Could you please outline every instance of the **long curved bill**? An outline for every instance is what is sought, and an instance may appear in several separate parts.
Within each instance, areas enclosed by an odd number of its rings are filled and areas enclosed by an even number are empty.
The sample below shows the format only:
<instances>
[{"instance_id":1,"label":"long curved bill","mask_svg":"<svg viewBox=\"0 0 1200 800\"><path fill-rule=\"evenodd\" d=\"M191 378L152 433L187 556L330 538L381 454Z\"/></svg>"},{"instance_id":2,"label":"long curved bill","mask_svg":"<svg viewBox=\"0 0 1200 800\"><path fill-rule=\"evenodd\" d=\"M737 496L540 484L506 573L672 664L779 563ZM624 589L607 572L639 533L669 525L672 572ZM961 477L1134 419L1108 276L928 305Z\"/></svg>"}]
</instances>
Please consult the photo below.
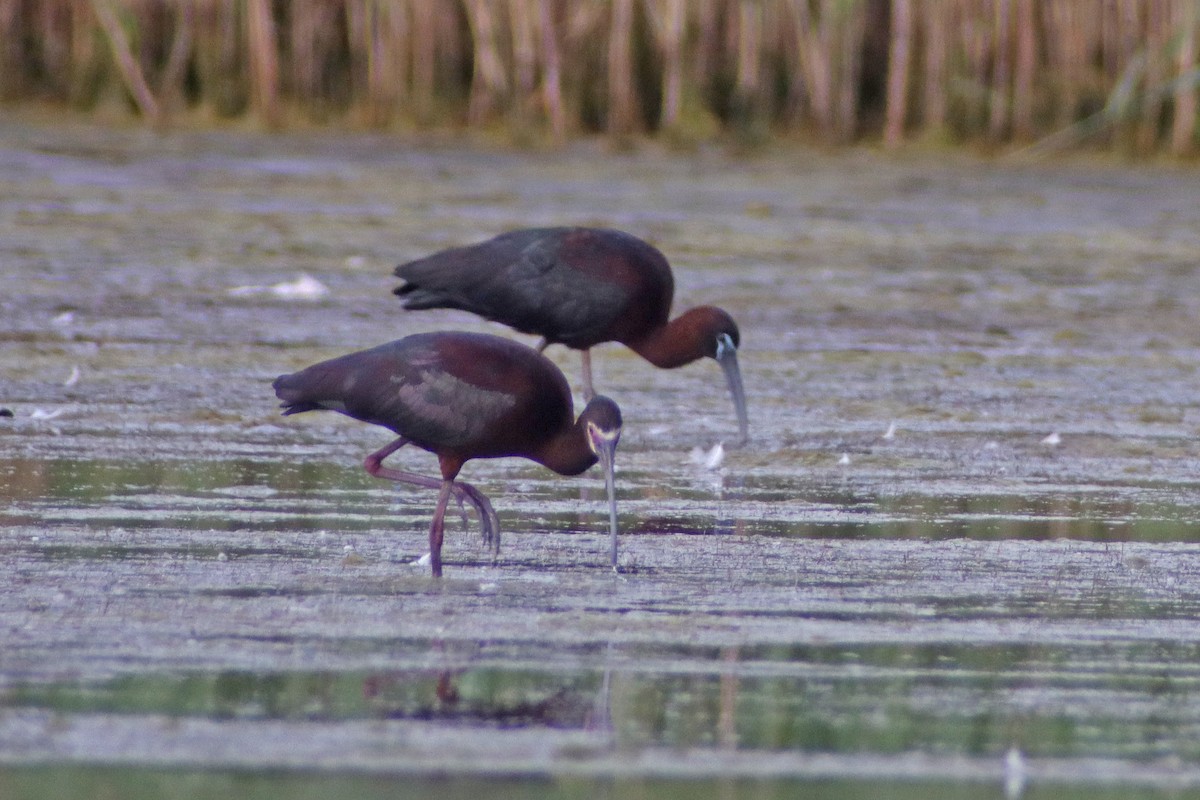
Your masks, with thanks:
<instances>
[{"instance_id":1,"label":"long curved bill","mask_svg":"<svg viewBox=\"0 0 1200 800\"><path fill-rule=\"evenodd\" d=\"M605 473L605 478L610 510L611 554L611 561L612 569L616 572L618 565L618 536L617 509L615 493L615 483L614 466L617 438L595 439L597 455Z\"/></svg>"},{"instance_id":2,"label":"long curved bill","mask_svg":"<svg viewBox=\"0 0 1200 800\"><path fill-rule=\"evenodd\" d=\"M748 440L748 417L743 384L737 359L737 347L728 336L722 335L719 339L715 358L724 372L735 407L738 419L740 438L739 444L745 444Z\"/></svg>"}]
</instances>

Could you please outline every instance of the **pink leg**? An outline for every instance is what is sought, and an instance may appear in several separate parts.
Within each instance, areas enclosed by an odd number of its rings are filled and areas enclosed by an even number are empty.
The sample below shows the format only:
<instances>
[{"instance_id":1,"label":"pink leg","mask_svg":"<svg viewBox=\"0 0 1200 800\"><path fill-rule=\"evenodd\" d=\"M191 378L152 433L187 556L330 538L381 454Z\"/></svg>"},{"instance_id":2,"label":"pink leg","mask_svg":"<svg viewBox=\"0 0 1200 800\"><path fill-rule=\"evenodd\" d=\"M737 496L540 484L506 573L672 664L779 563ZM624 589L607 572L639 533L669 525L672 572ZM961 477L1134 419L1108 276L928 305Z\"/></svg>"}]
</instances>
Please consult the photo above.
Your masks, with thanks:
<instances>
[{"instance_id":1,"label":"pink leg","mask_svg":"<svg viewBox=\"0 0 1200 800\"><path fill-rule=\"evenodd\" d=\"M590 353L590 349L585 349L581 351L583 376L582 374L583 390L583 397L586 403L595 397L595 392L593 386ZM548 339L542 338L538 344L537 348L538 352L543 352L549 344Z\"/></svg>"},{"instance_id":2,"label":"pink leg","mask_svg":"<svg viewBox=\"0 0 1200 800\"><path fill-rule=\"evenodd\" d=\"M493 553L493 560L498 556L500 543L498 518L488 498L481 492L469 483L460 481L455 483L455 489L462 492L479 512L483 529L484 543L491 546Z\"/></svg>"},{"instance_id":3,"label":"pink leg","mask_svg":"<svg viewBox=\"0 0 1200 800\"><path fill-rule=\"evenodd\" d=\"M581 351L583 378L583 395L585 402L589 401L595 397L595 393L593 388L591 363L590 354L590 349L585 349Z\"/></svg>"},{"instance_id":4,"label":"pink leg","mask_svg":"<svg viewBox=\"0 0 1200 800\"><path fill-rule=\"evenodd\" d=\"M468 501L480 516L484 544L492 547L494 556L499 550L499 525L497 516L487 498L473 486L464 482L446 481L382 466L383 459L400 449L410 441L402 437L364 459L364 469L374 477L440 490L453 495L460 508ZM440 503L441 510L436 518L439 542L443 536L445 503ZM440 552L432 557L440 558ZM433 534L431 529L431 543Z\"/></svg>"},{"instance_id":5,"label":"pink leg","mask_svg":"<svg viewBox=\"0 0 1200 800\"><path fill-rule=\"evenodd\" d=\"M429 536L432 576L438 578L442 577L441 551L444 535L444 518L449 498L454 487L454 480L442 481Z\"/></svg>"},{"instance_id":6,"label":"pink leg","mask_svg":"<svg viewBox=\"0 0 1200 800\"><path fill-rule=\"evenodd\" d=\"M393 442L368 456L364 461L364 468L371 476L416 483L425 486L430 485L420 481L410 481L406 478L398 478L387 475L393 471L382 467L383 460L410 442L405 437L399 437ZM441 484L434 481L435 487Z\"/></svg>"}]
</instances>

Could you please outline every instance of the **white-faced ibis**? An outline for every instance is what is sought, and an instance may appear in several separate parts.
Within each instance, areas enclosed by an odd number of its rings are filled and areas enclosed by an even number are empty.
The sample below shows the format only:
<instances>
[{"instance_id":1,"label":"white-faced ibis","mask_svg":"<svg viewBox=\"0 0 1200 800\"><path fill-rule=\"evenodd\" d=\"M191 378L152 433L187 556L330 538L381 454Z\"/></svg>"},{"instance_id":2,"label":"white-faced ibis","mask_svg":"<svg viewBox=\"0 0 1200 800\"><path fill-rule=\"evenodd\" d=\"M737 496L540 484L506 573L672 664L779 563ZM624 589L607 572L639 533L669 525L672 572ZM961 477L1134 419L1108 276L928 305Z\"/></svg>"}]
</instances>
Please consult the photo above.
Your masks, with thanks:
<instances>
[{"instance_id":1,"label":"white-faced ibis","mask_svg":"<svg viewBox=\"0 0 1200 800\"><path fill-rule=\"evenodd\" d=\"M464 310L542 338L539 350L556 343L582 351L584 396L593 396L589 348L608 340L622 343L659 368L681 367L704 357L715 358L723 369L733 399L742 443L748 436L748 419L737 354L741 334L731 315L719 308L701 305L669 321L674 279L666 258L657 248L634 236L617 230L576 227L551 227L515 230L477 244L447 249L397 267L393 273L406 282L393 291L404 300L405 309L451 308Z\"/></svg>"},{"instance_id":2,"label":"white-faced ibis","mask_svg":"<svg viewBox=\"0 0 1200 800\"><path fill-rule=\"evenodd\" d=\"M568 382L559 369L543 355L517 342L483 334L443 332L413 335L381 346L328 360L276 379L273 386L286 415L316 410L331 410L392 430L400 438L366 458L363 466L374 477L440 489L429 537L433 576L440 576L444 517L452 493L460 505L470 503L479 513L485 543L499 552L499 523L490 502L478 489L455 478L469 459L517 456L531 459L563 475L578 475L600 460L604 468L610 508L612 568L617 566L617 525L613 462L622 422L618 406L610 398L595 396L575 421ZM442 480L381 466L384 459L410 442L438 456Z\"/></svg>"}]
</instances>

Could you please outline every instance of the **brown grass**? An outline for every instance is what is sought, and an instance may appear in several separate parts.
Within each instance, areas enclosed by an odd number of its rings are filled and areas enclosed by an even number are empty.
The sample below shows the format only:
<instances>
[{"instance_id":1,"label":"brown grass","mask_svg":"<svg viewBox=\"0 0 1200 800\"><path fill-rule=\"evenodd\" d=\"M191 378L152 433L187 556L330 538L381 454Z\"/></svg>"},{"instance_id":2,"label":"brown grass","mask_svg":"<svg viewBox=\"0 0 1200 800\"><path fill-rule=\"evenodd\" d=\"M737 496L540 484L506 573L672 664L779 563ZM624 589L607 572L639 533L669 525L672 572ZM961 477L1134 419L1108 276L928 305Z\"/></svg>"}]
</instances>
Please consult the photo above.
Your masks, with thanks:
<instances>
[{"instance_id":1,"label":"brown grass","mask_svg":"<svg viewBox=\"0 0 1200 800\"><path fill-rule=\"evenodd\" d=\"M151 124L168 125L191 117L254 118L271 127L306 121L409 127L471 127L560 141L572 135L600 133L619 139L664 133L674 140L698 139L715 131L754 142L766 136L796 136L832 143L876 140L895 148L915 139L1048 149L1085 145L1127 152L1189 155L1197 148L1198 0L410 0L0 0L0 100L49 102L86 110L119 103Z\"/></svg>"}]
</instances>

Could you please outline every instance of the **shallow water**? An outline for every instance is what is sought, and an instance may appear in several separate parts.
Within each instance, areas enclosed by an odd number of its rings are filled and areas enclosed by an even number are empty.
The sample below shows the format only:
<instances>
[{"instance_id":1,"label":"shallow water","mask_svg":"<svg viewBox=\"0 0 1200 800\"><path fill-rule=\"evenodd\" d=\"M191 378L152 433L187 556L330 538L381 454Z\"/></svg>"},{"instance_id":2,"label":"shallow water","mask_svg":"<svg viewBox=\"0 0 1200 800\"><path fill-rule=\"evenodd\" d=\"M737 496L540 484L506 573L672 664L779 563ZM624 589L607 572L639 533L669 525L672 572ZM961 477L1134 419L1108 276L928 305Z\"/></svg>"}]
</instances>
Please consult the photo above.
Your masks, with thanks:
<instances>
[{"instance_id":1,"label":"shallow water","mask_svg":"<svg viewBox=\"0 0 1200 800\"><path fill-rule=\"evenodd\" d=\"M6 797L412 795L721 797L1168 796L1200 787L1200 493L1196 367L1200 360L1200 176L1190 170L792 153L735 161L716 151L611 155L583 145L549 156L421 145L374 136L169 135L7 124L0 131L0 252L8 291L0 300L0 428L0 542L7 584L0 596L0 794ZM504 535L494 564L472 519L447 531L445 581L412 563L425 552L432 493L379 485L358 465L388 434L329 414L279 418L269 381L280 372L417 331L448 327L504 332L461 313L400 313L390 292L393 263L521 224L612 224L654 240L675 264L678 308L716 302L740 322L752 441L707 468L707 451L737 430L716 365L657 371L615 346L596 353L597 385L621 404L627 423L618 454L622 573L608 571L602 479L562 479L523 461L472 462L462 474L494 499ZM309 300L275 293L304 273L329 290ZM432 471L429 455L401 451L405 468ZM578 357L550 350L576 387Z\"/></svg>"}]
</instances>

